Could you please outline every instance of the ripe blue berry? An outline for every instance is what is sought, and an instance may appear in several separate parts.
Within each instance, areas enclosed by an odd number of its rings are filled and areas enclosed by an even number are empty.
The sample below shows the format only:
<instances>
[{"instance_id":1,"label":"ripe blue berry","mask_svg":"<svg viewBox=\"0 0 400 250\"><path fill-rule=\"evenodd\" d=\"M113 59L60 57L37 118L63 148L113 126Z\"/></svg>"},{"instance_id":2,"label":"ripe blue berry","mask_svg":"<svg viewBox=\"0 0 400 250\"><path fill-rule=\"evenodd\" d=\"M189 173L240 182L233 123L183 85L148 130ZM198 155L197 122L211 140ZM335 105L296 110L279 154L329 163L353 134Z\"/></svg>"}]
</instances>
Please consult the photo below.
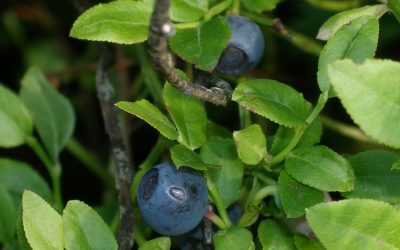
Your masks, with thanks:
<instances>
[{"instance_id":1,"label":"ripe blue berry","mask_svg":"<svg viewBox=\"0 0 400 250\"><path fill-rule=\"evenodd\" d=\"M139 209L144 219L151 228L161 234L170 236L183 234L189 231L198 225L202 219L206 210L208 199L207 187L202 175L192 169L186 167L182 167L177 170L175 166L170 162L165 162L156 166L147 172L143 177L139 186L137 198Z\"/></svg>"},{"instance_id":2,"label":"ripe blue berry","mask_svg":"<svg viewBox=\"0 0 400 250\"><path fill-rule=\"evenodd\" d=\"M255 67L260 61L263 55L264 49L264 38L261 29L252 21L242 16L228 16L226 19L230 26L231 32L232 34L227 46L223 52L216 67L216 71L221 74L227 76L237 76Z\"/></svg>"}]
</instances>

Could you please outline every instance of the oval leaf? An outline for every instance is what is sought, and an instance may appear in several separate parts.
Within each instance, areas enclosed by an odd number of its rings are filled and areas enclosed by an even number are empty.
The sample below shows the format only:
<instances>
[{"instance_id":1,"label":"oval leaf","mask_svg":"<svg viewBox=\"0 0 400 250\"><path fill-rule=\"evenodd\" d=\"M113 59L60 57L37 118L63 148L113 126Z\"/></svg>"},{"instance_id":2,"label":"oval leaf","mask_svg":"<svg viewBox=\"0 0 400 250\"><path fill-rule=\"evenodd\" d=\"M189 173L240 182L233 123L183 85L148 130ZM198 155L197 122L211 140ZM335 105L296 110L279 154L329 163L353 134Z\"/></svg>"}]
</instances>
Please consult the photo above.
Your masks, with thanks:
<instances>
[{"instance_id":1,"label":"oval leaf","mask_svg":"<svg viewBox=\"0 0 400 250\"><path fill-rule=\"evenodd\" d=\"M291 152L287 157L285 163L285 167L287 171L293 178L302 183L315 188L319 190L328 192L333 191L349 191L353 189L354 183L354 174L351 166L347 160L330 149L325 146L313 146L311 147L302 147Z\"/></svg>"},{"instance_id":2,"label":"oval leaf","mask_svg":"<svg viewBox=\"0 0 400 250\"><path fill-rule=\"evenodd\" d=\"M387 1L388 5L388 6L396 17L399 22L400 22L400 0L389 0Z\"/></svg>"},{"instance_id":3,"label":"oval leaf","mask_svg":"<svg viewBox=\"0 0 400 250\"><path fill-rule=\"evenodd\" d=\"M177 139L178 133L175 127L165 115L161 113L161 112L157 107L144 99L139 101L133 102L119 102L114 104L119 108L142 119L148 123L153 127L159 131L162 135L171 140Z\"/></svg>"},{"instance_id":4,"label":"oval leaf","mask_svg":"<svg viewBox=\"0 0 400 250\"><path fill-rule=\"evenodd\" d=\"M400 171L392 169L392 166L396 161L400 160L400 156L390 152L379 150L367 151L348 158L353 168L355 176L355 181L354 190L347 193L343 193L344 196L348 198L369 198L383 201L395 204L400 202Z\"/></svg>"},{"instance_id":5,"label":"oval leaf","mask_svg":"<svg viewBox=\"0 0 400 250\"><path fill-rule=\"evenodd\" d=\"M361 2L360 0L338 0L308 0L306 1L315 7L332 11L342 11L358 7L360 6Z\"/></svg>"},{"instance_id":6,"label":"oval leaf","mask_svg":"<svg viewBox=\"0 0 400 250\"><path fill-rule=\"evenodd\" d=\"M252 240L252 236L251 232L244 228L231 228L225 231L220 231L215 235L214 240L215 250L227 250L225 249L234 250L254 250L255 248L254 244Z\"/></svg>"},{"instance_id":7,"label":"oval leaf","mask_svg":"<svg viewBox=\"0 0 400 250\"><path fill-rule=\"evenodd\" d=\"M333 62L328 69L331 82L337 94L346 110L350 115L356 124L358 124L365 133L379 142L393 147L400 148L400 128L399 124L400 118L400 92L395 90L400 89L400 63L387 60L367 60L363 65L358 65L349 60Z\"/></svg>"},{"instance_id":8,"label":"oval leaf","mask_svg":"<svg viewBox=\"0 0 400 250\"><path fill-rule=\"evenodd\" d=\"M193 150L203 145L205 142L207 134L207 118L205 109L203 103L199 100L193 97L187 96L167 83L164 87L163 97L168 111L179 132L178 140L180 143Z\"/></svg>"},{"instance_id":9,"label":"oval leaf","mask_svg":"<svg viewBox=\"0 0 400 250\"><path fill-rule=\"evenodd\" d=\"M273 80L261 79L256 80L252 80L240 83L233 92L232 100L236 101L241 106L251 111L267 118L281 125L289 127L299 127L304 126L307 118L310 113L311 105L304 99L302 95L288 85Z\"/></svg>"},{"instance_id":10,"label":"oval leaf","mask_svg":"<svg viewBox=\"0 0 400 250\"><path fill-rule=\"evenodd\" d=\"M328 75L327 67L329 63L341 59L348 58L357 63L362 63L365 59L374 57L377 46L379 35L379 23L377 19L373 17L367 17L363 16L354 20L349 25L345 25L337 31L327 43L321 53L319 58L317 78L318 76L318 84L322 92L327 91L331 89L331 84Z\"/></svg>"},{"instance_id":11,"label":"oval leaf","mask_svg":"<svg viewBox=\"0 0 400 250\"><path fill-rule=\"evenodd\" d=\"M32 134L33 126L32 119L28 111L17 95L7 88L1 84L0 85L0 128L0 147L15 147L23 144L26 142L26 138Z\"/></svg>"},{"instance_id":12,"label":"oval leaf","mask_svg":"<svg viewBox=\"0 0 400 250\"><path fill-rule=\"evenodd\" d=\"M85 11L74 23L70 32L70 36L75 38L96 41L104 41L125 44L130 44L142 42L147 40L148 30L152 8L150 4L137 1L120 0L104 4L99 4Z\"/></svg>"},{"instance_id":13,"label":"oval leaf","mask_svg":"<svg viewBox=\"0 0 400 250\"><path fill-rule=\"evenodd\" d=\"M207 11L208 9L208 1L206 0L174 0L171 4L170 14L171 18L173 21L182 22L193 22L197 21L202 18Z\"/></svg>"},{"instance_id":14,"label":"oval leaf","mask_svg":"<svg viewBox=\"0 0 400 250\"><path fill-rule=\"evenodd\" d=\"M294 247L292 238L280 228L276 222L272 220L268 219L269 220L265 220L259 225L258 230L258 237L263 247L263 249L276 249L295 250L295 247Z\"/></svg>"},{"instance_id":15,"label":"oval leaf","mask_svg":"<svg viewBox=\"0 0 400 250\"><path fill-rule=\"evenodd\" d=\"M295 235L294 237L294 241L295 245L298 250L325 250L325 249L319 241L315 239L313 240L301 235Z\"/></svg>"},{"instance_id":16,"label":"oval leaf","mask_svg":"<svg viewBox=\"0 0 400 250\"><path fill-rule=\"evenodd\" d=\"M48 204L44 200L34 193L30 191L25 191L23 194L22 204L23 210L23 224L25 233L28 241L32 249L50 249L55 250L59 249L62 250L64 245L62 219L60 215Z\"/></svg>"},{"instance_id":17,"label":"oval leaf","mask_svg":"<svg viewBox=\"0 0 400 250\"><path fill-rule=\"evenodd\" d=\"M16 224L15 222L17 217L16 210L16 209L12 200L11 197L4 186L0 183L0 243L12 242L13 240L16 228Z\"/></svg>"},{"instance_id":18,"label":"oval leaf","mask_svg":"<svg viewBox=\"0 0 400 250\"><path fill-rule=\"evenodd\" d=\"M173 159L174 165L178 168L184 166L190 167L197 170L207 170L207 169L209 165L204 163L199 155L186 147L180 144L178 144L170 149L171 155L172 161Z\"/></svg>"},{"instance_id":19,"label":"oval leaf","mask_svg":"<svg viewBox=\"0 0 400 250\"><path fill-rule=\"evenodd\" d=\"M238 154L240 159L245 163L250 165L254 165L260 162L264 158L267 153L266 146L266 140L265 136L262 131L260 125L254 124L242 130L233 132L233 136L237 149Z\"/></svg>"},{"instance_id":20,"label":"oval leaf","mask_svg":"<svg viewBox=\"0 0 400 250\"><path fill-rule=\"evenodd\" d=\"M400 212L395 208L386 203L373 200L351 199L335 202L331 202L317 205L307 210L306 216L309 223L317 237L327 249L348 249L350 245L352 250L379 249L400 249L400 229L398 226L400 223Z\"/></svg>"},{"instance_id":21,"label":"oval leaf","mask_svg":"<svg viewBox=\"0 0 400 250\"><path fill-rule=\"evenodd\" d=\"M66 249L89 249L108 250L117 249L118 245L112 232L102 219L92 208L80 201L69 201L63 213L62 220L63 220L64 238Z\"/></svg>"},{"instance_id":22,"label":"oval leaf","mask_svg":"<svg viewBox=\"0 0 400 250\"><path fill-rule=\"evenodd\" d=\"M142 246L139 247L139 250L169 250L171 245L171 241L169 237L161 237L157 238L144 242Z\"/></svg>"},{"instance_id":23,"label":"oval leaf","mask_svg":"<svg viewBox=\"0 0 400 250\"><path fill-rule=\"evenodd\" d=\"M244 6L247 9L252 12L258 13L262 13L264 11L269 11L273 10L280 1L281 0L241 0L241 2Z\"/></svg>"},{"instance_id":24,"label":"oval leaf","mask_svg":"<svg viewBox=\"0 0 400 250\"><path fill-rule=\"evenodd\" d=\"M346 11L337 14L330 18L321 26L316 39L325 40L329 40L333 34L337 31L344 25L359 17L364 16L371 16L379 18L388 11L387 5L383 4L377 5L367 6Z\"/></svg>"}]
</instances>

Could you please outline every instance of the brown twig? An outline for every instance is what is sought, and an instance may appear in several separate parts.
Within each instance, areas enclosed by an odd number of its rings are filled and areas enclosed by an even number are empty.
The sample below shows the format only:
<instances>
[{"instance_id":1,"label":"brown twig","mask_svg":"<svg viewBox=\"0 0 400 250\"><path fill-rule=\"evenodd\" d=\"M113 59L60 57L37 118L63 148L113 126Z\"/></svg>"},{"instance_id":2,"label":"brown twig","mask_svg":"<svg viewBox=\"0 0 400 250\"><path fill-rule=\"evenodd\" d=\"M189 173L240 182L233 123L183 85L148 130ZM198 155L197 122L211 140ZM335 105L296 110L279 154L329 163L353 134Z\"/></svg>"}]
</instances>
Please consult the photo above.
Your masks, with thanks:
<instances>
[{"instance_id":1,"label":"brown twig","mask_svg":"<svg viewBox=\"0 0 400 250\"><path fill-rule=\"evenodd\" d=\"M150 54L154 63L172 85L181 90L185 95L193 96L217 105L226 105L231 98L231 89L229 85L221 81L219 86L208 88L194 83L188 80L183 79L178 73L175 67L174 57L168 48L168 37L174 34L174 29L169 17L170 0L157 0L155 3L155 7L151 19L149 31L148 43L150 47Z\"/></svg>"}]
</instances>

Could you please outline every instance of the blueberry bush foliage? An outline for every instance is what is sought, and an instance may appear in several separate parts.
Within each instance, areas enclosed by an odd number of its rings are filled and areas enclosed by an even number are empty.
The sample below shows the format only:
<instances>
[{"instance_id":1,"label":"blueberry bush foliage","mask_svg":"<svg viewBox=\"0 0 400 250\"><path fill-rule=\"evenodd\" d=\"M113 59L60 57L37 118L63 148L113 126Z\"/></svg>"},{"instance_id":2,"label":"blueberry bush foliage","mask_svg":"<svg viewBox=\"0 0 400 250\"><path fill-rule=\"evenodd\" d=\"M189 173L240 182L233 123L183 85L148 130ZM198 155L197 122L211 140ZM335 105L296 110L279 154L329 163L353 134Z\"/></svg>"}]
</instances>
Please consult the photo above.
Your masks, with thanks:
<instances>
[{"instance_id":1,"label":"blueberry bush foliage","mask_svg":"<svg viewBox=\"0 0 400 250\"><path fill-rule=\"evenodd\" d=\"M1 40L3 45L10 40L24 56L25 72L13 78L0 77L0 249L139 249L143 250L192 249L242 250L255 249L400 249L400 66L398 48L399 43L400 0L369 1L359 0L171 0L113 0L88 6L85 1L70 1L73 19L68 24L69 36L50 27L59 38L28 43L28 31L19 19L23 15L29 20L41 15L57 21L57 16L46 16L40 8L30 16L23 7L2 12L3 32L11 37ZM188 168L208 187L189 192L208 191L208 205L204 214L197 214L196 225L189 225L178 215L199 207L177 206L175 210L161 206L170 181L173 188L168 190L179 202L189 196L174 185L175 173ZM258 26L265 43L260 48L253 44L248 50L228 49L235 31L225 17L238 15ZM175 217L160 221L167 229L159 233L157 221L146 222L138 208L158 210L157 216L172 211ZM222 62L229 66L247 63L257 56L256 64L234 76L223 75L224 70L216 70ZM146 176L148 183L138 192L142 177L157 164L166 161L178 170ZM76 50L67 60L54 43L73 43ZM93 145L84 146L79 138L86 138L84 133L103 138ZM254 36L240 33L237 46L246 47ZM97 94L104 120L98 119L100 111L88 100ZM101 197L94 201L78 195L92 189L90 196ZM157 187L156 195L151 204L143 204ZM71 69L71 57L78 58L76 67ZM395 49L389 50L391 40L397 42ZM73 165L81 166L73 173L69 172ZM68 192L76 184L78 193ZM169 234L168 230L181 232L179 235ZM6 83L10 78L19 84ZM182 234L180 227L190 228ZM104 136L104 126L109 136Z\"/></svg>"}]
</instances>

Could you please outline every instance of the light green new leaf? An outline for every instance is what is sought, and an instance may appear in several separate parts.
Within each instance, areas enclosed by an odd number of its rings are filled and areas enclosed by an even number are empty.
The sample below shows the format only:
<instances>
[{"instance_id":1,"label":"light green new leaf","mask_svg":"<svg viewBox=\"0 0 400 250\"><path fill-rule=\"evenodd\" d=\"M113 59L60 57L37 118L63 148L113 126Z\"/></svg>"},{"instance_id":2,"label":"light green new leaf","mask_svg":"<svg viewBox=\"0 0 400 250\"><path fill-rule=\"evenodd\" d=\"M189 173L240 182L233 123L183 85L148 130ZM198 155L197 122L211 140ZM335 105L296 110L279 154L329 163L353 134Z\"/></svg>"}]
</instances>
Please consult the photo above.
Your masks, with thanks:
<instances>
[{"instance_id":1,"label":"light green new leaf","mask_svg":"<svg viewBox=\"0 0 400 250\"><path fill-rule=\"evenodd\" d=\"M263 249L291 250L295 250L295 249L292 238L280 228L276 222L272 220L268 219L260 223L259 227L258 228L258 237L262 245Z\"/></svg>"},{"instance_id":2,"label":"light green new leaf","mask_svg":"<svg viewBox=\"0 0 400 250\"><path fill-rule=\"evenodd\" d=\"M216 65L220 56L225 48L230 38L231 34L228 23L221 17L216 17L196 28L179 29L173 37L171 37L169 43L172 50L179 56L188 62L194 64L199 68L206 71L212 70Z\"/></svg>"},{"instance_id":3,"label":"light green new leaf","mask_svg":"<svg viewBox=\"0 0 400 250\"><path fill-rule=\"evenodd\" d=\"M255 248L252 238L253 238L251 232L244 228L231 228L225 231L220 231L214 236L214 240L215 250L227 250L225 249L234 250L254 250Z\"/></svg>"},{"instance_id":4,"label":"light green new leaf","mask_svg":"<svg viewBox=\"0 0 400 250\"><path fill-rule=\"evenodd\" d=\"M389 0L387 1L388 5L388 6L393 13L396 17L399 22L400 22L400 0Z\"/></svg>"},{"instance_id":5,"label":"light green new leaf","mask_svg":"<svg viewBox=\"0 0 400 250\"><path fill-rule=\"evenodd\" d=\"M312 240L302 235L295 235L294 237L294 241L295 245L298 250L326 250L318 240Z\"/></svg>"},{"instance_id":6,"label":"light green new leaf","mask_svg":"<svg viewBox=\"0 0 400 250\"><path fill-rule=\"evenodd\" d=\"M385 4L381 4L379 5L375 5L362 7L342 12L339 13L330 18L321 26L316 39L325 40L329 40L334 33L340 29L343 25L347 24L353 20L362 16L371 16L379 18L389 10Z\"/></svg>"},{"instance_id":7,"label":"light green new leaf","mask_svg":"<svg viewBox=\"0 0 400 250\"><path fill-rule=\"evenodd\" d=\"M360 0L346 0L342 1L334 0L307 0L307 2L315 7L332 11L342 11L358 7L360 6L362 1Z\"/></svg>"},{"instance_id":8,"label":"light green new leaf","mask_svg":"<svg viewBox=\"0 0 400 250\"><path fill-rule=\"evenodd\" d=\"M92 208L80 201L69 201L64 210L62 218L64 235L65 248L72 250L87 249L106 250L119 249L115 238L111 230L97 213Z\"/></svg>"},{"instance_id":9,"label":"light green new leaf","mask_svg":"<svg viewBox=\"0 0 400 250\"><path fill-rule=\"evenodd\" d=\"M169 237L161 237L157 238L144 242L142 246L139 247L139 250L169 250L171 246L171 241Z\"/></svg>"},{"instance_id":10,"label":"light green new leaf","mask_svg":"<svg viewBox=\"0 0 400 250\"><path fill-rule=\"evenodd\" d=\"M199 100L193 97L187 96L169 84L164 85L163 97L168 111L173 121L179 132L178 141L182 144L193 150L203 145L205 142L207 134L207 118L205 109L203 103Z\"/></svg>"},{"instance_id":11,"label":"light green new leaf","mask_svg":"<svg viewBox=\"0 0 400 250\"><path fill-rule=\"evenodd\" d=\"M354 121L369 136L377 141L392 147L400 148L400 128L399 124L400 118L400 92L396 90L400 89L400 63L387 60L367 60L363 65L358 65L349 60L343 60L332 63L328 68L329 76L334 88L343 105Z\"/></svg>"},{"instance_id":12,"label":"light green new leaf","mask_svg":"<svg viewBox=\"0 0 400 250\"><path fill-rule=\"evenodd\" d=\"M262 131L260 125L254 124L245 129L233 132L233 137L236 145L239 158L245 163L250 165L254 165L260 162L265 156L267 152L266 147L266 140L265 136Z\"/></svg>"},{"instance_id":13,"label":"light green new leaf","mask_svg":"<svg viewBox=\"0 0 400 250\"><path fill-rule=\"evenodd\" d=\"M13 240L16 228L16 224L15 222L17 217L16 210L16 209L12 200L11 197L7 191L7 190L0 182L0 243L12 242Z\"/></svg>"},{"instance_id":14,"label":"light green new leaf","mask_svg":"<svg viewBox=\"0 0 400 250\"><path fill-rule=\"evenodd\" d=\"M18 245L19 249L24 250L30 250L31 248L27 240L23 226L22 215L22 206L19 206L17 212L16 225L16 229Z\"/></svg>"},{"instance_id":15,"label":"light green new leaf","mask_svg":"<svg viewBox=\"0 0 400 250\"><path fill-rule=\"evenodd\" d=\"M317 237L328 250L348 249L350 245L352 250L378 249L383 250L396 249L400 249L400 229L398 226L400 223L400 212L394 207L384 202L372 200L354 199L338 201L320 204L308 209L306 213L307 220Z\"/></svg>"},{"instance_id":16,"label":"light green new leaf","mask_svg":"<svg viewBox=\"0 0 400 250\"><path fill-rule=\"evenodd\" d=\"M1 83L0 85L0 147L15 147L23 144L26 142L26 138L31 135L33 128L33 124L32 119L28 111L17 95L3 85Z\"/></svg>"},{"instance_id":17,"label":"light green new leaf","mask_svg":"<svg viewBox=\"0 0 400 250\"><path fill-rule=\"evenodd\" d=\"M55 250L60 250L64 249L63 228L61 215L60 215L48 204L40 197L31 191L24 191L22 200L23 216L22 214L24 230L28 241L33 250L40 250L44 249Z\"/></svg>"},{"instance_id":18,"label":"light green new leaf","mask_svg":"<svg viewBox=\"0 0 400 250\"><path fill-rule=\"evenodd\" d=\"M58 160L58 155L64 146L65 146L73 132L75 121L75 117L72 106L68 99L56 91L46 79L42 72L32 67L24 76L22 80L22 86L20 92L21 98L32 115L34 123L40 137L44 144L46 149L54 162Z\"/></svg>"},{"instance_id":19,"label":"light green new leaf","mask_svg":"<svg viewBox=\"0 0 400 250\"><path fill-rule=\"evenodd\" d=\"M311 105L304 99L302 95L288 85L273 80L261 79L256 80L251 80L240 83L235 89L233 93L232 100L237 102L241 106L251 111L269 119L277 123L291 128L304 126L307 118L310 113Z\"/></svg>"},{"instance_id":20,"label":"light green new leaf","mask_svg":"<svg viewBox=\"0 0 400 250\"><path fill-rule=\"evenodd\" d=\"M178 144L170 149L171 154L171 158L174 163L174 165L178 168L182 166L190 167L197 170L203 170L201 171L207 170L207 169L209 165L204 163L199 155L186 147L180 144Z\"/></svg>"},{"instance_id":21,"label":"light green new leaf","mask_svg":"<svg viewBox=\"0 0 400 250\"><path fill-rule=\"evenodd\" d=\"M379 35L379 23L376 18L363 16L354 20L349 24L342 27L331 37L323 49L319 58L317 78L318 76L318 84L321 91L327 91L331 89L331 85L328 74L328 64L336 60L348 58L357 63L362 63L365 59L374 57L377 46Z\"/></svg>"},{"instance_id":22,"label":"light green new leaf","mask_svg":"<svg viewBox=\"0 0 400 250\"><path fill-rule=\"evenodd\" d=\"M278 180L279 188L279 195L282 206L288 218L294 218L301 217L305 213L305 209L312 206L317 204L323 202L324 198L324 194L320 191L307 186L302 184L298 182L294 179L289 176L286 171L282 171L279 177L279 182Z\"/></svg>"},{"instance_id":23,"label":"light green new leaf","mask_svg":"<svg viewBox=\"0 0 400 250\"><path fill-rule=\"evenodd\" d=\"M154 105L144 99L139 101L133 102L128 102L122 101L114 104L119 108L144 120L150 125L159 131L162 135L171 140L177 139L178 133L175 127L165 115Z\"/></svg>"},{"instance_id":24,"label":"light green new leaf","mask_svg":"<svg viewBox=\"0 0 400 250\"><path fill-rule=\"evenodd\" d=\"M208 1L206 0L173 0L171 4L170 14L171 18L173 21L182 22L193 22L197 21L202 18L207 11L208 9Z\"/></svg>"},{"instance_id":25,"label":"light green new leaf","mask_svg":"<svg viewBox=\"0 0 400 250\"><path fill-rule=\"evenodd\" d=\"M328 192L333 191L341 191L343 192L352 190L354 186L354 174L351 166L347 160L330 149L325 146L312 146L310 147L305 147L299 148L291 152L287 157L285 163L285 167L288 173L296 180L304 184L315 188L319 190Z\"/></svg>"},{"instance_id":26,"label":"light green new leaf","mask_svg":"<svg viewBox=\"0 0 400 250\"><path fill-rule=\"evenodd\" d=\"M147 40L148 30L152 8L150 4L138 1L124 0L120 0L103 4L99 4L85 11L74 23L70 32L70 36L75 38L96 41L102 41L126 44L138 43Z\"/></svg>"},{"instance_id":27,"label":"light green new leaf","mask_svg":"<svg viewBox=\"0 0 400 250\"><path fill-rule=\"evenodd\" d=\"M235 145L233 140L228 138L210 137L201 149L201 155L202 159L205 163L220 166L220 168L210 168L208 173L212 181L215 183L216 187L220 194L225 207L228 207L236 201L239 195L244 172L244 167L242 162L238 158Z\"/></svg>"},{"instance_id":28,"label":"light green new leaf","mask_svg":"<svg viewBox=\"0 0 400 250\"><path fill-rule=\"evenodd\" d=\"M400 202L400 171L392 169L392 165L397 161L400 160L400 156L391 152L380 150L376 150L372 151L366 151L350 157L348 159L353 168L355 176L355 181L354 190L342 194L347 198L367 198L379 200L395 204Z\"/></svg>"},{"instance_id":29,"label":"light green new leaf","mask_svg":"<svg viewBox=\"0 0 400 250\"><path fill-rule=\"evenodd\" d=\"M246 9L252 12L259 13L261 13L265 11L269 11L273 10L280 1L281 0L241 0L241 2Z\"/></svg>"}]
</instances>

